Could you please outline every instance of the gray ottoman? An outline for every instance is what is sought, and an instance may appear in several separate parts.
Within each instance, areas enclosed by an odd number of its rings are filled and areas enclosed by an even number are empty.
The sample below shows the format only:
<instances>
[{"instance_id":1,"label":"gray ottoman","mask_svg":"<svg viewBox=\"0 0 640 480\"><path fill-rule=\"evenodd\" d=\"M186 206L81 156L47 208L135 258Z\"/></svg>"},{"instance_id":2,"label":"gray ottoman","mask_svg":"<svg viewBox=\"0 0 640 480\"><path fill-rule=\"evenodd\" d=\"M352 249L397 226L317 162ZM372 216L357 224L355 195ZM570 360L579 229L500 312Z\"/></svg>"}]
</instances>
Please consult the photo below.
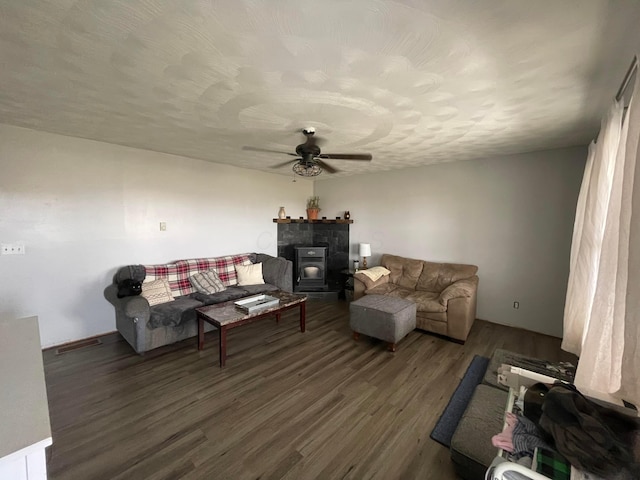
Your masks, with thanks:
<instances>
[{"instance_id":1,"label":"gray ottoman","mask_svg":"<svg viewBox=\"0 0 640 480\"><path fill-rule=\"evenodd\" d=\"M462 478L466 480L483 480L486 472L498 452L498 448L493 446L491 441L492 437L503 430L504 416L509 393L487 385L477 385L471 400L458 424L451 441L450 452L455 471Z\"/></svg>"},{"instance_id":2,"label":"gray ottoman","mask_svg":"<svg viewBox=\"0 0 640 480\"><path fill-rule=\"evenodd\" d=\"M367 335L387 342L389 350L395 351L397 343L416 327L416 304L404 299L380 295L366 295L350 304L350 326L354 333L354 339L358 340L359 334Z\"/></svg>"}]
</instances>

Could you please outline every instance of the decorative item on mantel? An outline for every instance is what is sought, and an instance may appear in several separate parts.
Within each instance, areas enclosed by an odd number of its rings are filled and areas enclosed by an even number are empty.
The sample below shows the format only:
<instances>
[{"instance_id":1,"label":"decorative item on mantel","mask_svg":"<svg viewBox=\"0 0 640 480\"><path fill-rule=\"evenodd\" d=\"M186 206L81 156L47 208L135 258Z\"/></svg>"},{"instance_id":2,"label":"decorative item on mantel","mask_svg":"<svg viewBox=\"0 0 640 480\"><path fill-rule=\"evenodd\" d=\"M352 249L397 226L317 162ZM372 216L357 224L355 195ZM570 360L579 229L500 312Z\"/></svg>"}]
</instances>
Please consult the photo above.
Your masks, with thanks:
<instances>
[{"instance_id":1,"label":"decorative item on mantel","mask_svg":"<svg viewBox=\"0 0 640 480\"><path fill-rule=\"evenodd\" d=\"M307 201L307 218L310 220L317 220L319 212L321 210L319 206L319 196L311 196Z\"/></svg>"},{"instance_id":2,"label":"decorative item on mantel","mask_svg":"<svg viewBox=\"0 0 640 480\"><path fill-rule=\"evenodd\" d=\"M286 218L286 214L285 209L282 205L279 209L278 216L279 219L284 219Z\"/></svg>"},{"instance_id":3,"label":"decorative item on mantel","mask_svg":"<svg viewBox=\"0 0 640 480\"><path fill-rule=\"evenodd\" d=\"M344 218L345 220L349 220L350 218L350 213L349 211L345 211L344 214Z\"/></svg>"},{"instance_id":4,"label":"decorative item on mantel","mask_svg":"<svg viewBox=\"0 0 640 480\"><path fill-rule=\"evenodd\" d=\"M367 243L360 243L359 246L359 256L363 257L362 267L363 271L367 269L367 257L371 256L371 245Z\"/></svg>"}]
</instances>

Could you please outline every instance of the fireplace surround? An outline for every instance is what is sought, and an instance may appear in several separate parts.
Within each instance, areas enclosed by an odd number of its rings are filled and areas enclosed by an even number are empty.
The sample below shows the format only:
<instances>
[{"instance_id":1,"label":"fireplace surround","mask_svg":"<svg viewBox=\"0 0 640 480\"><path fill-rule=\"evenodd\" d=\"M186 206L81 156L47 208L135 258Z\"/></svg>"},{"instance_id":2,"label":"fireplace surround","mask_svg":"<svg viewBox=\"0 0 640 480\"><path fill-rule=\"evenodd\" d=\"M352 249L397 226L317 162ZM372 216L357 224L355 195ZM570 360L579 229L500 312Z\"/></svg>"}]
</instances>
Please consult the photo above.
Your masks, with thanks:
<instances>
[{"instance_id":1,"label":"fireplace surround","mask_svg":"<svg viewBox=\"0 0 640 480\"><path fill-rule=\"evenodd\" d=\"M322 290L306 290L312 292L317 292L320 296L333 295L338 296L338 293L344 290L344 278L340 272L349 267L349 226L354 220L284 220L274 219L274 223L277 223L277 255L294 262L294 286L298 271L295 265L296 259L296 252L295 247L304 246L319 246L326 247L326 257L325 270L326 288Z\"/></svg>"}]
</instances>

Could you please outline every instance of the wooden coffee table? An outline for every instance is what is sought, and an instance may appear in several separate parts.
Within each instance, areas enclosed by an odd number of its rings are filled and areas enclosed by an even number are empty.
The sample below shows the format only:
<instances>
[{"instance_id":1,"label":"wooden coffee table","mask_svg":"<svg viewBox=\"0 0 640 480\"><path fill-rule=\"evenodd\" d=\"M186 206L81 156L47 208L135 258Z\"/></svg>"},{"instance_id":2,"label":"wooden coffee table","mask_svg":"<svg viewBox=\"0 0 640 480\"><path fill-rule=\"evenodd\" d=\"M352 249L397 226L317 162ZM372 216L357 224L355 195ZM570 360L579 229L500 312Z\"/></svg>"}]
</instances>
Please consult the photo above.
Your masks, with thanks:
<instances>
[{"instance_id":1,"label":"wooden coffee table","mask_svg":"<svg viewBox=\"0 0 640 480\"><path fill-rule=\"evenodd\" d=\"M301 332L305 332L306 306L307 296L277 290L265 294L279 299L279 304L253 313L245 313L236 307L234 302L239 299L218 304L196 308L198 323L198 350L202 350L204 346L204 321L217 327L219 335L219 355L220 367L224 367L226 362L226 343L228 330L253 322L266 317L275 316L278 323L283 312L299 306L300 315L299 319Z\"/></svg>"}]
</instances>

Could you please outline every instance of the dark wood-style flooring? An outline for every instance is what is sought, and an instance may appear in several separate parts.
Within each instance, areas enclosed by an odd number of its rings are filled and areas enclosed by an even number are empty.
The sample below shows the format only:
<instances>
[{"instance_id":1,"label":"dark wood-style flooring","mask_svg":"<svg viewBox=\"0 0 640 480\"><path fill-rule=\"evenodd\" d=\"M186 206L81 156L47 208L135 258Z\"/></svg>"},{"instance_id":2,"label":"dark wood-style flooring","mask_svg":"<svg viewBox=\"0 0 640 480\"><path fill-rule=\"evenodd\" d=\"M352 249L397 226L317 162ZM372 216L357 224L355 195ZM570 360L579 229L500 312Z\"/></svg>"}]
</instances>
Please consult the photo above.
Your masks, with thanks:
<instances>
[{"instance_id":1,"label":"dark wood-style flooring","mask_svg":"<svg viewBox=\"0 0 640 480\"><path fill-rule=\"evenodd\" d=\"M103 344L57 355L54 349L43 352L54 444L46 451L50 480L182 479L456 479L447 450L428 436L474 355L490 356L494 348L504 348L551 360L572 359L560 349L559 339L476 320L468 342L464 346L416 330L399 343L397 353L388 352L383 343L363 336L355 343L348 325L348 303L311 300L307 308L307 332L299 332L297 312L286 312L278 325L270 318L229 332L227 367L219 369L217 333L207 334L204 351L198 351L195 338L138 356L117 333L103 337Z\"/></svg>"}]
</instances>

